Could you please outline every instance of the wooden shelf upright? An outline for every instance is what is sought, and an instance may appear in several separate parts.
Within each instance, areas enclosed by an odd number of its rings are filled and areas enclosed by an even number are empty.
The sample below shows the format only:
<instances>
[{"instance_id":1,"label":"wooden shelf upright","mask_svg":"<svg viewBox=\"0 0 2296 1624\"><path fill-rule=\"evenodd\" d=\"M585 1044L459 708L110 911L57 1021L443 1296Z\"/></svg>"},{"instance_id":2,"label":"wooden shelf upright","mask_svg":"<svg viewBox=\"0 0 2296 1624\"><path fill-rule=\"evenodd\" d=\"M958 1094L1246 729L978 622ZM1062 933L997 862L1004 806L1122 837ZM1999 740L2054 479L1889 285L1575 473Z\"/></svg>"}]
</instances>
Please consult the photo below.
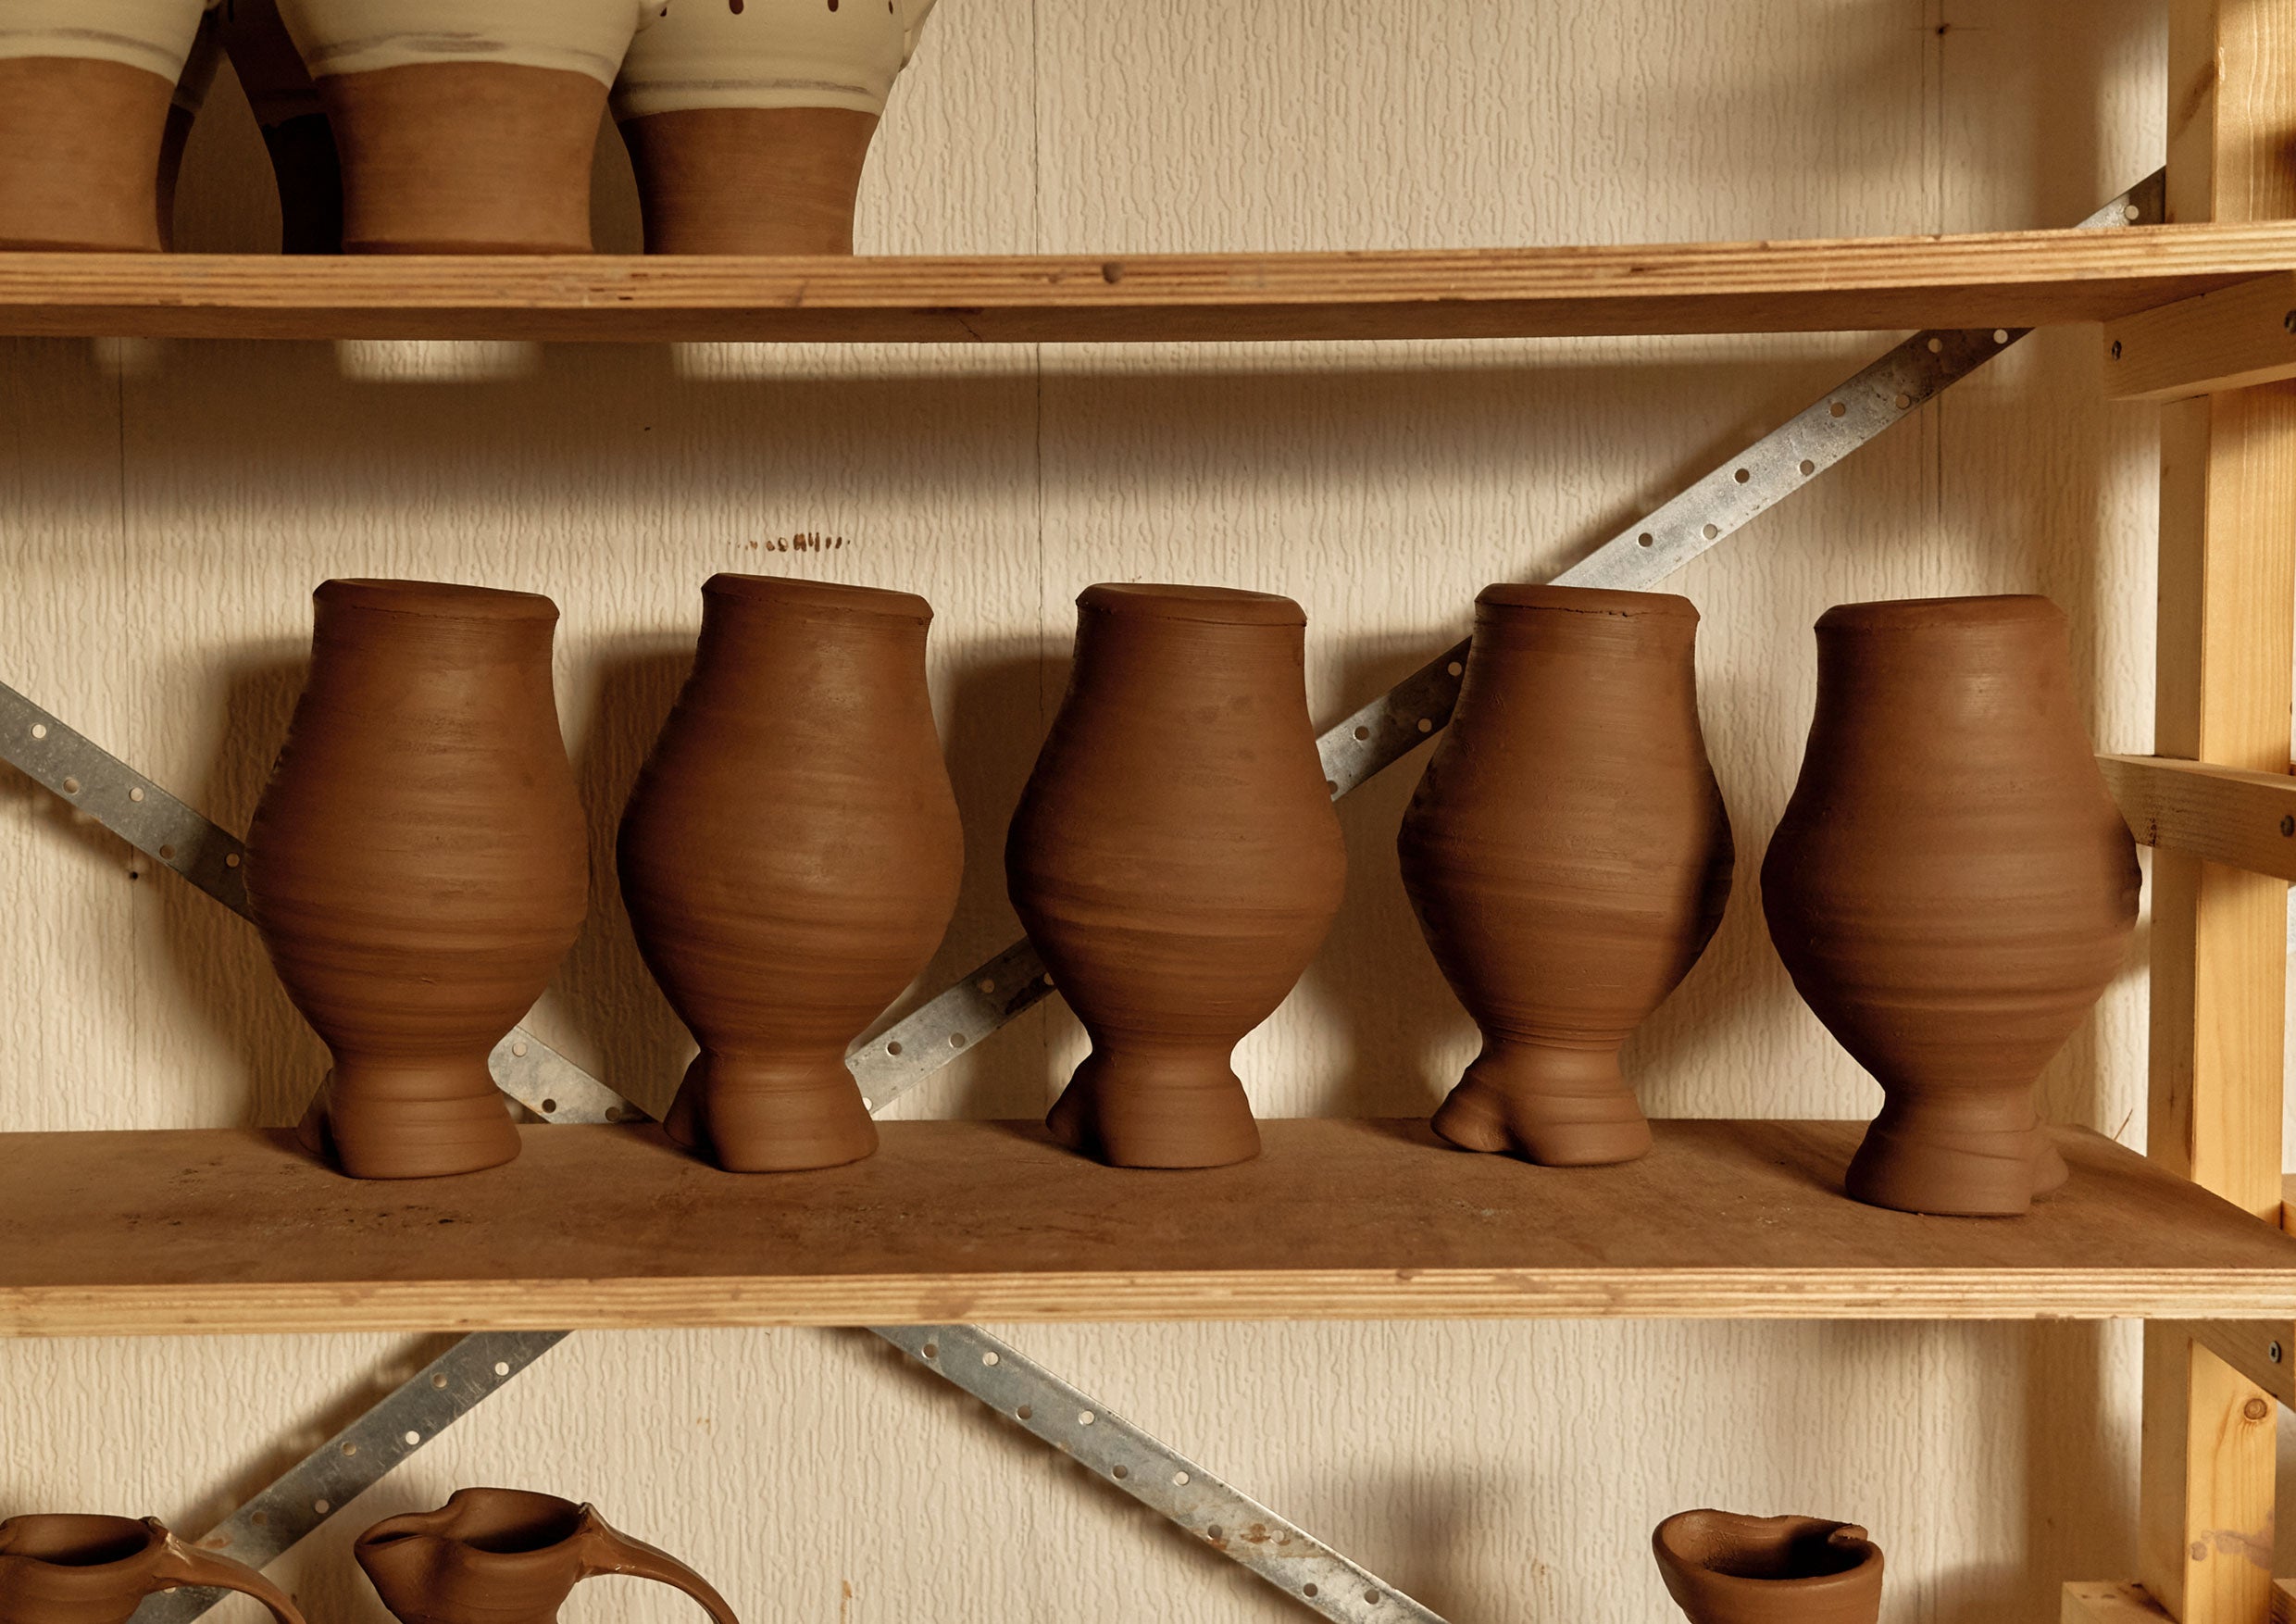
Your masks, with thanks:
<instances>
[{"instance_id":1,"label":"wooden shelf upright","mask_svg":"<svg viewBox=\"0 0 2296 1624\"><path fill-rule=\"evenodd\" d=\"M2155 743L2157 755L2284 778L2290 772L2291 660L2296 658L2296 382L2252 381L2290 375L2259 349L2230 306L2287 293L2285 284L2260 283L2242 301L2202 300L2107 339L2110 364L2153 366L2177 330L2188 361L2115 392L2163 397ZM2290 1593L2272 1580L2277 1405L2295 1398L2296 1326L2146 1322L2139 1582L2067 1586L2064 1624L2128 1624L2165 1618L2186 1624L2260 1624L2285 1616ZM2152 865L2149 1143L2153 1159L2267 1221L2281 1221L2283 1009L2288 957L2285 880L2163 847ZM2296 0L2171 0L2167 218L2174 222L2252 222L2296 215ZM2277 341L2296 336L2292 310Z\"/></svg>"}]
</instances>

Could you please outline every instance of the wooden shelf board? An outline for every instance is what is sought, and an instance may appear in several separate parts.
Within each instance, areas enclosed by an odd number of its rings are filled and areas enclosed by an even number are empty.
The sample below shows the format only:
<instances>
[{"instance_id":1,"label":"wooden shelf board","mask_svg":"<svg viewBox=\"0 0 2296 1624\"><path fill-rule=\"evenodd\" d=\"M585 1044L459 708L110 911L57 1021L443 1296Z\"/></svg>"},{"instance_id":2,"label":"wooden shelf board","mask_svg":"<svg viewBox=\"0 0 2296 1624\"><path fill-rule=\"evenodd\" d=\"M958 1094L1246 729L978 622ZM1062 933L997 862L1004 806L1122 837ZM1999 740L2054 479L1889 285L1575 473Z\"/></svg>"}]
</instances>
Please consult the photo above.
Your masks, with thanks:
<instances>
[{"instance_id":1,"label":"wooden shelf board","mask_svg":"<svg viewBox=\"0 0 2296 1624\"><path fill-rule=\"evenodd\" d=\"M89 1334L1181 1318L2270 1318L2296 1314L2296 1241L2092 1133L2064 1134L2074 1181L2023 1220L1930 1219L1858 1206L1838 1193L1860 1123L1662 1121L1653 1155L1623 1168L1557 1170L1450 1150L1420 1122L1269 1121L1263 1157L1240 1167L1189 1173L1108 1169L1059 1150L1033 1124L891 1122L877 1157L844 1168L774 1177L726 1175L679 1154L652 1128L530 1127L518 1161L454 1181L361 1184L312 1163L279 1133L245 1131L0 1135L0 1334Z\"/></svg>"},{"instance_id":2,"label":"wooden shelf board","mask_svg":"<svg viewBox=\"0 0 2296 1624\"><path fill-rule=\"evenodd\" d=\"M2014 327L2117 319L2296 267L2296 222L1836 240L1359 253L848 258L163 256L0 254L0 335L160 337L1013 342L1492 337Z\"/></svg>"}]
</instances>

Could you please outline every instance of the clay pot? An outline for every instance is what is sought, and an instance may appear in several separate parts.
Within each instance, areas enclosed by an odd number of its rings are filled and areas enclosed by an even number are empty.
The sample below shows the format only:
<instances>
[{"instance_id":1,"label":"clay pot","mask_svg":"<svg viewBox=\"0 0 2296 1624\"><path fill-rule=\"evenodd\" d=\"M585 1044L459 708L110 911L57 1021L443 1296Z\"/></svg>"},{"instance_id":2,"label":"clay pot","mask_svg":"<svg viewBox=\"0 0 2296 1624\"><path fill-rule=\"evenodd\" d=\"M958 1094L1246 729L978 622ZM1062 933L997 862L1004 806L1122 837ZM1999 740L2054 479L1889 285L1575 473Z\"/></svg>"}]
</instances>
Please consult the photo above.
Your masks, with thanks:
<instances>
[{"instance_id":1,"label":"clay pot","mask_svg":"<svg viewBox=\"0 0 2296 1624\"><path fill-rule=\"evenodd\" d=\"M343 231L342 181L333 139L317 86L306 69L273 0L222 0L222 41L258 125L273 168L281 217L281 248L288 255L340 253Z\"/></svg>"},{"instance_id":2,"label":"clay pot","mask_svg":"<svg viewBox=\"0 0 2296 1624\"><path fill-rule=\"evenodd\" d=\"M156 228L162 251L174 247L173 227L176 193L190 132L210 90L222 56L218 9L211 9L203 14L185 63L176 84L164 127L156 187Z\"/></svg>"},{"instance_id":3,"label":"clay pot","mask_svg":"<svg viewBox=\"0 0 2296 1624\"><path fill-rule=\"evenodd\" d=\"M670 1002L702 1043L666 1122L672 1138L738 1171L810 1168L852 1162L874 1152L878 1134L844 1058L847 1048L923 968L939 943L956 903L963 865L962 831L928 694L924 659L930 606L912 593L724 573L707 581L696 665L640 778L619 832L621 886L642 952Z\"/></svg>"},{"instance_id":4,"label":"clay pot","mask_svg":"<svg viewBox=\"0 0 2296 1624\"><path fill-rule=\"evenodd\" d=\"M1756 1518L1713 1510L1693 1510L1669 1517L1653 1531L1653 1549L1669 1594L1693 1624L1875 1624L1878 1615L1884 1561L1863 1528L1805 1517Z\"/></svg>"},{"instance_id":5,"label":"clay pot","mask_svg":"<svg viewBox=\"0 0 2296 1624\"><path fill-rule=\"evenodd\" d=\"M2034 1110L2033 1083L2122 965L2138 907L2139 872L2131 838L2103 784L2072 691L2065 616L2043 597L2007 596L1860 604L1833 608L1818 620L1819 693L1802 773L1762 870L1769 932L1803 998L1848 1051L1882 1084L1887 1101L1848 1171L1848 1193L1874 1205L1931 1214L2015 1215L2067 1175Z\"/></svg>"},{"instance_id":6,"label":"clay pot","mask_svg":"<svg viewBox=\"0 0 2296 1624\"><path fill-rule=\"evenodd\" d=\"M1254 1156L1259 1140L1248 1100L1230 1063L1234 1045L1279 1007L1321 943L1341 900L1346 859L1306 707L1303 670L1305 614L1289 598L1208 587L1098 584L1082 593L1070 685L1010 827L1005 856L1010 895L1027 931L1093 1044L1046 1119L1060 1142L1117 1166L1182 1168L1225 1165Z\"/></svg>"},{"instance_id":7,"label":"clay pot","mask_svg":"<svg viewBox=\"0 0 2296 1624\"><path fill-rule=\"evenodd\" d=\"M126 1624L147 1594L181 1586L214 1587L248 1594L258 1600L280 1624L304 1624L303 1617L290 1597L250 1567L180 1541L157 1519L81 1515L29 1515L0 1521L0 1624Z\"/></svg>"},{"instance_id":8,"label":"clay pot","mask_svg":"<svg viewBox=\"0 0 2296 1624\"><path fill-rule=\"evenodd\" d=\"M352 253L589 253L592 160L606 94L636 29L659 14L666 0L278 0L280 13L321 94L340 159L343 192L343 246Z\"/></svg>"},{"instance_id":9,"label":"clay pot","mask_svg":"<svg viewBox=\"0 0 2296 1624\"><path fill-rule=\"evenodd\" d=\"M1653 1143L1647 1122L1619 1068L1619 1046L1686 975L1716 928L1732 882L1733 847L1725 809L1705 752L1696 705L1693 654L1698 614L1686 599L1664 594L1499 584L1481 593L1455 717L1439 743L1402 825L1398 844L1405 887L1438 966L1483 1033L1483 1049L1433 1118L1437 1132L1468 1150L1509 1152L1547 1166L1617 1163L1643 1156Z\"/></svg>"},{"instance_id":10,"label":"clay pot","mask_svg":"<svg viewBox=\"0 0 2296 1624\"><path fill-rule=\"evenodd\" d=\"M354 1177L414 1178L472 1171L513 1159L519 1139L487 1068L490 1049L531 1006L575 937L586 907L584 825L554 706L550 655L556 606L536 594L413 581L332 581L318 587L310 676L247 839L246 882L252 916L291 997L332 1053L334 1065L305 1130Z\"/></svg>"},{"instance_id":11,"label":"clay pot","mask_svg":"<svg viewBox=\"0 0 2296 1624\"><path fill-rule=\"evenodd\" d=\"M677 6L632 43L611 99L636 171L648 252L681 254L851 254L855 203L867 153L894 81L913 51L933 0L848 0L842 6L816 0L705 0Z\"/></svg>"},{"instance_id":12,"label":"clay pot","mask_svg":"<svg viewBox=\"0 0 2296 1624\"><path fill-rule=\"evenodd\" d=\"M439 1510L393 1518L370 1527L354 1544L354 1555L389 1610L406 1624L552 1624L576 1582L597 1576L630 1575L669 1584L693 1597L718 1624L739 1624L730 1607L706 1580L675 1557L611 1529L591 1506L539 1493L492 1488L458 1489Z\"/></svg>"},{"instance_id":13,"label":"clay pot","mask_svg":"<svg viewBox=\"0 0 2296 1624\"><path fill-rule=\"evenodd\" d=\"M160 251L159 181L171 103L208 0L12 0L0 18L0 250Z\"/></svg>"}]
</instances>

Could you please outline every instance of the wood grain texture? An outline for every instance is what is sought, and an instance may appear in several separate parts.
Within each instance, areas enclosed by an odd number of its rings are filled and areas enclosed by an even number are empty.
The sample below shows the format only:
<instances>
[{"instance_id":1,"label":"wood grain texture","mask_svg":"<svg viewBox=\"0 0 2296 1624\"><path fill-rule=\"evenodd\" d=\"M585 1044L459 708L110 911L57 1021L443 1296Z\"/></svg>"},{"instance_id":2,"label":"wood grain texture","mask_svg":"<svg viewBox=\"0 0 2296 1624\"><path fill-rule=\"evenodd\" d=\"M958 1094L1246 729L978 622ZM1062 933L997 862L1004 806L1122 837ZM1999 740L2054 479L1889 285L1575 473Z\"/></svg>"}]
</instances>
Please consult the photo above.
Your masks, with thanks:
<instances>
[{"instance_id":1,"label":"wood grain texture","mask_svg":"<svg viewBox=\"0 0 2296 1624\"><path fill-rule=\"evenodd\" d=\"M2111 399L2162 401L2240 389L2296 378L2296 278L2277 273L2106 323L2103 331L2105 390Z\"/></svg>"},{"instance_id":2,"label":"wood grain texture","mask_svg":"<svg viewBox=\"0 0 2296 1624\"><path fill-rule=\"evenodd\" d=\"M2184 1323L2183 1331L2280 1405L2296 1406L2296 1324L2286 1320L2209 1319Z\"/></svg>"},{"instance_id":3,"label":"wood grain texture","mask_svg":"<svg viewBox=\"0 0 2296 1624\"><path fill-rule=\"evenodd\" d=\"M21 1334L902 1322L927 1320L1586 1316L1982 1318L2296 1314L2296 1239L2264 1230L2214 1198L2094 1134L2064 1135L2077 1175L2066 1191L2014 1223L1925 1218L1853 1204L1838 1192L1860 1124L1681 1121L1661 1124L1653 1155L1620 1168L1556 1170L1450 1150L1418 1123L1295 1119L1267 1123L1265 1156L1242 1166L1181 1173L1104 1168L1056 1148L1038 1127L991 1123L891 1123L880 1156L842 1168L767 1177L729 1176L674 1151L655 1129L530 1129L518 1161L483 1173L378 1188L333 1175L274 1131L0 1135L0 1329Z\"/></svg>"},{"instance_id":4,"label":"wood grain texture","mask_svg":"<svg viewBox=\"0 0 2296 1624\"><path fill-rule=\"evenodd\" d=\"M1652 245L1287 254L770 258L468 256L318 259L242 256L0 255L0 335L242 338L430 338L576 341L1048 342L1521 337L2039 326L2118 318L2296 266L2296 225L2272 224Z\"/></svg>"},{"instance_id":5,"label":"wood grain texture","mask_svg":"<svg viewBox=\"0 0 2296 1624\"><path fill-rule=\"evenodd\" d=\"M2172 1624L2170 1616L2158 1605L2141 1585L2131 1582L2096 1581L2073 1581L2064 1587L2059 1624Z\"/></svg>"},{"instance_id":6,"label":"wood grain texture","mask_svg":"<svg viewBox=\"0 0 2296 1624\"><path fill-rule=\"evenodd\" d=\"M2163 409L2154 753L2268 773L2288 768L2296 604L2296 391L2278 384L2177 401ZM2276 1224L2279 1214L2288 959L2286 888L2280 880L2166 851L2153 862L2149 1145L2152 1157ZM2275 1520L2275 1405L2262 1390L2176 1327L2146 1327L2138 1577L2180 1624L2262 1624L2268 1608ZM2295 215L2296 0L2174 0L2169 9L2167 213L2172 221L2250 222Z\"/></svg>"},{"instance_id":7,"label":"wood grain texture","mask_svg":"<svg viewBox=\"0 0 2296 1624\"><path fill-rule=\"evenodd\" d=\"M2169 757L2107 756L2098 757L2107 783L2135 839L2141 844L2174 850L2256 874L2296 881L2296 777L2287 772L2254 772Z\"/></svg>"}]
</instances>

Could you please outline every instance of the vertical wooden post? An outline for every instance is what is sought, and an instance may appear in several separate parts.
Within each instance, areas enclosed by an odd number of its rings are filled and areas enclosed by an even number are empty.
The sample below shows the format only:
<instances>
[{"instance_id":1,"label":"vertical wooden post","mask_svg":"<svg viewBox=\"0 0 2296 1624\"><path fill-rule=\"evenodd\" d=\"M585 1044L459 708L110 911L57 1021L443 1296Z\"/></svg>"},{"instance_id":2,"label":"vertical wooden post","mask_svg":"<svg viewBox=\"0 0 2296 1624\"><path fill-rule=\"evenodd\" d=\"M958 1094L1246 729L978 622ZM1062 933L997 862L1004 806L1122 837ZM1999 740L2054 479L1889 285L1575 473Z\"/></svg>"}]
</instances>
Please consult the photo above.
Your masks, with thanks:
<instances>
[{"instance_id":1,"label":"vertical wooden post","mask_svg":"<svg viewBox=\"0 0 2296 1624\"><path fill-rule=\"evenodd\" d=\"M2296 657L2296 390L2277 385L2171 403L2163 409L2156 752L2278 773L2289 768L2291 657ZM2287 889L2282 882L2161 850L2152 866L2150 1151L2235 1204L2278 1221ZM2265 1624L2273 1605L2274 1401L2171 1326L2147 1325L2140 1567L2152 1598L2183 1624ZM2296 217L2296 0L2171 0L2168 214L2173 222Z\"/></svg>"}]
</instances>

